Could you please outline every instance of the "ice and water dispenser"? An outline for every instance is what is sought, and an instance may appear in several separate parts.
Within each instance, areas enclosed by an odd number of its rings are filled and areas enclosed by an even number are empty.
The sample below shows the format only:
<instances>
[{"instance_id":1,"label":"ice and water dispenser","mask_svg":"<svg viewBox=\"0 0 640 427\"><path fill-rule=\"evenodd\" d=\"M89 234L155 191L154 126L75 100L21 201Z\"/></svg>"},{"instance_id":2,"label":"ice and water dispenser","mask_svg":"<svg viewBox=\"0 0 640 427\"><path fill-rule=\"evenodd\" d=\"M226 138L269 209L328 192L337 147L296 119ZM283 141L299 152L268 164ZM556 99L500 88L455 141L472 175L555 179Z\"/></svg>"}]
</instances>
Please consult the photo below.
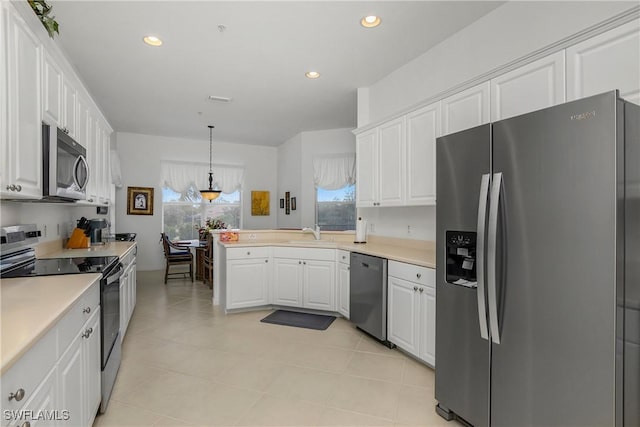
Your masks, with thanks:
<instances>
[{"instance_id":1,"label":"ice and water dispenser","mask_svg":"<svg viewBox=\"0 0 640 427\"><path fill-rule=\"evenodd\" d=\"M452 284L473 287L477 287L476 268L476 240L477 232L453 231L446 231L446 281Z\"/></svg>"}]
</instances>

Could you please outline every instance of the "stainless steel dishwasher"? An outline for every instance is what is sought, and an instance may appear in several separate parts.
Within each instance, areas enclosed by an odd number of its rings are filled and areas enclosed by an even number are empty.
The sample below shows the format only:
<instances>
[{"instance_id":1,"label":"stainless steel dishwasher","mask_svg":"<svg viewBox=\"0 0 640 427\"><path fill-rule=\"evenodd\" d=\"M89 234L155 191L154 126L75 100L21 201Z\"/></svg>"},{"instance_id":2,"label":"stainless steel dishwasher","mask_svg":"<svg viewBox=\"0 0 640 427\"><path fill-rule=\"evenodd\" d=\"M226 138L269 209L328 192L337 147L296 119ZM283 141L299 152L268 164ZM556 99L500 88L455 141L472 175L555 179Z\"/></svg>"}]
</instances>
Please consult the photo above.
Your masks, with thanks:
<instances>
[{"instance_id":1,"label":"stainless steel dishwasher","mask_svg":"<svg viewBox=\"0 0 640 427\"><path fill-rule=\"evenodd\" d=\"M387 341L387 259L352 252L350 258L350 320L359 328L386 344L390 345Z\"/></svg>"}]
</instances>

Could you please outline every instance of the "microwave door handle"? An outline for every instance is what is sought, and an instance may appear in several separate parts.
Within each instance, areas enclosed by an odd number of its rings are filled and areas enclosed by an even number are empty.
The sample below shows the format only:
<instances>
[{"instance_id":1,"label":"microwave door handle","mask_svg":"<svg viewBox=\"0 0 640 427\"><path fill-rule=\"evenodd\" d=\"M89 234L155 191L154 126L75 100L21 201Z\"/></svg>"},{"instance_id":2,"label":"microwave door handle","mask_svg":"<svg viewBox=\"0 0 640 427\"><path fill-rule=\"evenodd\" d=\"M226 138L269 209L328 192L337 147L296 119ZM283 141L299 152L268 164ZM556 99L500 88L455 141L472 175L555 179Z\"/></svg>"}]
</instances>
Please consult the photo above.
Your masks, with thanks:
<instances>
[{"instance_id":1,"label":"microwave door handle","mask_svg":"<svg viewBox=\"0 0 640 427\"><path fill-rule=\"evenodd\" d=\"M74 171L73 176L74 182L77 188L81 191L85 189L88 183L89 171L88 164L84 156L80 155L76 158L73 169ZM84 183L81 185L78 180L77 175L78 168L80 163L81 163L85 166L84 167L87 172L87 178L86 178Z\"/></svg>"}]
</instances>

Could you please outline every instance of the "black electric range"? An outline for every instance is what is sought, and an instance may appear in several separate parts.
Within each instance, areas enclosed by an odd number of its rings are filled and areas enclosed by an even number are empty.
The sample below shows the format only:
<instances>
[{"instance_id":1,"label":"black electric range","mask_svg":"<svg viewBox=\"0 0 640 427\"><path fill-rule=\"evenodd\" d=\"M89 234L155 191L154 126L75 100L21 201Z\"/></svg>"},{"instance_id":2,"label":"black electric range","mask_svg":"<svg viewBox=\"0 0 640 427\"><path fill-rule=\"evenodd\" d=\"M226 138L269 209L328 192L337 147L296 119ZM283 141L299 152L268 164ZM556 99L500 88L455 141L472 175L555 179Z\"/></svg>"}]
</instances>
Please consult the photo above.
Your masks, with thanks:
<instances>
[{"instance_id":1,"label":"black electric range","mask_svg":"<svg viewBox=\"0 0 640 427\"><path fill-rule=\"evenodd\" d=\"M15 252L8 256L3 254L2 259L2 269L0 272L0 278L34 277L41 276L71 274L94 273L106 273L116 266L119 258L115 256L82 257L68 258L35 259L35 254L29 250Z\"/></svg>"}]
</instances>

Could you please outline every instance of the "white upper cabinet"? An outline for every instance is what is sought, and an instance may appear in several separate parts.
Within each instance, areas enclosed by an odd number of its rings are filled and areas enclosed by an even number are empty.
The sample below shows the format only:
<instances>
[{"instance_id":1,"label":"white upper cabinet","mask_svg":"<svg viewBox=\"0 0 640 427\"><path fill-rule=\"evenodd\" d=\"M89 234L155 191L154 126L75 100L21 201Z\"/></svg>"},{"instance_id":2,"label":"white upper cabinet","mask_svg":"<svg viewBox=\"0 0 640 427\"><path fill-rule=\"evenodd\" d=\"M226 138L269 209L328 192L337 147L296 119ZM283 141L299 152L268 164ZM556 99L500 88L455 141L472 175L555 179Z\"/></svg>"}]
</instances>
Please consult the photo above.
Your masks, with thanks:
<instances>
[{"instance_id":1,"label":"white upper cabinet","mask_svg":"<svg viewBox=\"0 0 640 427\"><path fill-rule=\"evenodd\" d=\"M559 104L565 101L565 62L564 51L560 51L497 77L491 81L491 120L495 121L515 116Z\"/></svg>"},{"instance_id":2,"label":"white upper cabinet","mask_svg":"<svg viewBox=\"0 0 640 427\"><path fill-rule=\"evenodd\" d=\"M357 185L356 198L356 205L359 207L369 207L373 206L377 203L378 157L377 153L378 141L377 127L361 134L356 136L356 154L357 164L356 181Z\"/></svg>"},{"instance_id":3,"label":"white upper cabinet","mask_svg":"<svg viewBox=\"0 0 640 427\"><path fill-rule=\"evenodd\" d=\"M405 156L405 120L403 117L387 122L379 126L379 145L378 149L379 161L378 185L379 189L378 206L399 206L404 204L404 188Z\"/></svg>"},{"instance_id":4,"label":"white upper cabinet","mask_svg":"<svg viewBox=\"0 0 640 427\"><path fill-rule=\"evenodd\" d=\"M55 127L59 126L61 122L62 106L62 84L63 74L58 64L49 52L45 51L43 61L43 98L42 102L43 112L43 120L50 125Z\"/></svg>"},{"instance_id":5,"label":"white upper cabinet","mask_svg":"<svg viewBox=\"0 0 640 427\"><path fill-rule=\"evenodd\" d=\"M440 136L440 102L422 108L407 115L406 120L407 139L406 148L406 205L430 205L435 204L436 198L436 138Z\"/></svg>"},{"instance_id":6,"label":"white upper cabinet","mask_svg":"<svg viewBox=\"0 0 640 427\"><path fill-rule=\"evenodd\" d=\"M485 82L451 96L442 100L442 133L445 135L484 124L490 122L490 82Z\"/></svg>"},{"instance_id":7,"label":"white upper cabinet","mask_svg":"<svg viewBox=\"0 0 640 427\"><path fill-rule=\"evenodd\" d=\"M577 44L567 49L567 100L573 100L597 94L618 88L622 98L640 105L640 20L635 20Z\"/></svg>"},{"instance_id":8,"label":"white upper cabinet","mask_svg":"<svg viewBox=\"0 0 640 427\"><path fill-rule=\"evenodd\" d=\"M4 8L3 37L6 42L6 49L2 48L0 52L6 65L6 99L0 100L0 102L6 102L7 135L2 140L2 173L0 187L0 195L7 198L42 198L42 193L41 98L42 45L36 36L8 2L3 2L0 6Z\"/></svg>"},{"instance_id":9,"label":"white upper cabinet","mask_svg":"<svg viewBox=\"0 0 640 427\"><path fill-rule=\"evenodd\" d=\"M76 140L77 113L76 115L77 101L77 90L67 76L63 80L63 111L61 127L63 131Z\"/></svg>"}]
</instances>

